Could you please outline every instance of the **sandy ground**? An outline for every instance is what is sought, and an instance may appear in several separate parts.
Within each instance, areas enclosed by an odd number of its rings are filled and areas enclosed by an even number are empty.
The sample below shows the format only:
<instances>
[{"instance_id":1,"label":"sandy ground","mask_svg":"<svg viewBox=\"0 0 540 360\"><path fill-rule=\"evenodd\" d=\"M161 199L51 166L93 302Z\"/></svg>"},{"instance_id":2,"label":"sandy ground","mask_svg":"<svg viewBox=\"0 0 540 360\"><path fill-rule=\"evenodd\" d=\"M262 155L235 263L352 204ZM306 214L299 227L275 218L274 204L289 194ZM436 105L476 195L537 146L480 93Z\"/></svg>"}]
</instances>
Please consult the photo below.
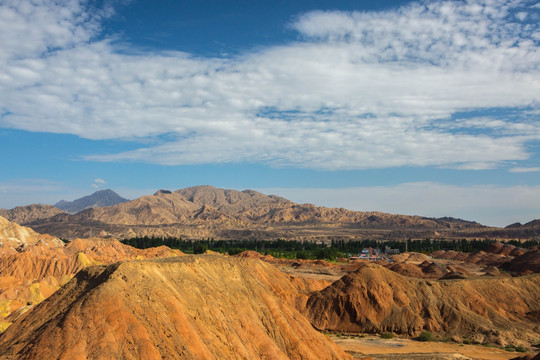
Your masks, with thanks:
<instances>
[{"instance_id":1,"label":"sandy ground","mask_svg":"<svg viewBox=\"0 0 540 360\"><path fill-rule=\"evenodd\" d=\"M443 360L452 359L505 360L524 355L524 353L508 352L498 348L485 347L480 345L462 345L454 343L426 342L422 342L406 339L381 339L377 337L366 336L365 338L330 335L331 339L354 357L360 359L364 358L381 359L398 359L425 360L432 359Z\"/></svg>"},{"instance_id":2,"label":"sandy ground","mask_svg":"<svg viewBox=\"0 0 540 360\"><path fill-rule=\"evenodd\" d=\"M276 265L280 270L288 274L296 277L300 277L309 279L330 281L330 283L338 280L346 274L338 269L333 269L329 270L325 269L321 269L314 267L306 268L302 268L296 269L286 265Z\"/></svg>"}]
</instances>

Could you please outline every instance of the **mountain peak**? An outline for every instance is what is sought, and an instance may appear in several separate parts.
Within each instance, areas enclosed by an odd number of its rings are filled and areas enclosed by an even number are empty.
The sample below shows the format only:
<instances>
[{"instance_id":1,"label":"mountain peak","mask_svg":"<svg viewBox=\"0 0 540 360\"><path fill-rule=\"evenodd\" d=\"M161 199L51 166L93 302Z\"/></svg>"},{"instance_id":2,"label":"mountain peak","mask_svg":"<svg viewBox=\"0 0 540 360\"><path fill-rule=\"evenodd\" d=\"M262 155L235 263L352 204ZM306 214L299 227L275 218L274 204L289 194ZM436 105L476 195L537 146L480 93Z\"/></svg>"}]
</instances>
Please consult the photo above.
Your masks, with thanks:
<instances>
[{"instance_id":1,"label":"mountain peak","mask_svg":"<svg viewBox=\"0 0 540 360\"><path fill-rule=\"evenodd\" d=\"M71 202L62 200L55 204L55 206L71 214L74 214L86 209L98 207L103 207L116 205L125 202L130 201L120 196L114 191L109 189L96 191L92 194L75 200Z\"/></svg>"}]
</instances>

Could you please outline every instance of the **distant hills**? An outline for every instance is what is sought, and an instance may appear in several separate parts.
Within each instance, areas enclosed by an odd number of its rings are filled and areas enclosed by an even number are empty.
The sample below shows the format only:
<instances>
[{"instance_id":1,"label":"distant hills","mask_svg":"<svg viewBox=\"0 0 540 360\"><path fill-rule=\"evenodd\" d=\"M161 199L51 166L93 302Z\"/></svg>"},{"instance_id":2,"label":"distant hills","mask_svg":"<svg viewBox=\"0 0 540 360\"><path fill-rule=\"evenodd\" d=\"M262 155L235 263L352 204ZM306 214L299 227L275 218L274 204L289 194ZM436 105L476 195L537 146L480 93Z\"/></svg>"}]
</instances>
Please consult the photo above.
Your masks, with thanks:
<instances>
[{"instance_id":1,"label":"distant hills","mask_svg":"<svg viewBox=\"0 0 540 360\"><path fill-rule=\"evenodd\" d=\"M353 211L342 208L319 207L311 204L298 204L276 195L267 195L251 190L238 191L217 188L210 186L196 186L174 191L164 190L129 201L105 192L99 192L72 202L88 208L75 213L74 206L69 212L45 205L33 205L0 211L0 215L41 232L67 239L96 236L113 236L119 238L128 238L138 236L166 236L196 239L212 237L218 239L275 239L280 238L301 240L358 239L459 238L468 237L514 238L524 234L528 237L540 235L540 228L526 226L503 229L486 227L475 222L452 218L433 218L390 214L386 213ZM104 201L97 201L99 197L123 202L110 206L104 206Z\"/></svg>"},{"instance_id":2,"label":"distant hills","mask_svg":"<svg viewBox=\"0 0 540 360\"><path fill-rule=\"evenodd\" d=\"M100 207L113 206L125 202L130 201L120 196L115 192L109 189L97 191L92 194L75 200L71 202L69 201L62 200L55 204L54 206L70 214L75 214L83 210L91 208Z\"/></svg>"}]
</instances>

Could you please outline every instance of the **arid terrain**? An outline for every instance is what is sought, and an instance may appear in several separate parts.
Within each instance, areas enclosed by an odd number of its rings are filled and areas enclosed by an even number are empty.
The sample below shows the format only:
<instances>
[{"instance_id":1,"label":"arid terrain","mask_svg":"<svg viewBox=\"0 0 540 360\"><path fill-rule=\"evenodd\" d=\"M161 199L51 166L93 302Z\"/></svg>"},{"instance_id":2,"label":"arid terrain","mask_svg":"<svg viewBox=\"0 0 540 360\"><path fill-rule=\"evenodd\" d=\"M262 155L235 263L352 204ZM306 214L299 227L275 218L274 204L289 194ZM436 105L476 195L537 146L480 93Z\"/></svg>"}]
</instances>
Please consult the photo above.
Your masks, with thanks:
<instances>
[{"instance_id":1,"label":"arid terrain","mask_svg":"<svg viewBox=\"0 0 540 360\"><path fill-rule=\"evenodd\" d=\"M240 191L219 189L211 186L198 186L174 191L160 190L155 193L112 206L100 207L97 200L93 205L85 204L92 207L74 214L70 214L50 205L32 205L0 211L0 215L11 221L30 227L39 232L46 233L65 239L86 238L97 236L113 236L120 239L138 236L166 236L196 239L211 237L218 239L243 239L247 238L268 239L280 238L302 240L355 239L454 238L490 237L495 238L531 238L540 236L540 223L533 221L525 225L515 224L507 228L490 228L474 222L450 218L431 218L390 214L378 212L363 212L337 208L318 207L311 204L297 204L278 196L264 194L251 190Z\"/></svg>"},{"instance_id":2,"label":"arid terrain","mask_svg":"<svg viewBox=\"0 0 540 360\"><path fill-rule=\"evenodd\" d=\"M507 350L523 349L532 358L540 337L540 274L537 269L540 252L497 243L482 252L466 253L440 251L432 254L404 253L376 262L342 259L335 263L318 260L281 259L251 251L232 256L219 254L189 255L164 247L139 250L123 244L112 238L77 239L66 244L56 237L37 233L31 229L0 218L0 296L1 311L0 359L140 359L180 358L185 359L351 359L511 359L518 355ZM435 341L425 343L413 340L424 331L430 331ZM392 334L390 339L381 338L381 334Z\"/></svg>"},{"instance_id":3,"label":"arid terrain","mask_svg":"<svg viewBox=\"0 0 540 360\"><path fill-rule=\"evenodd\" d=\"M387 339L383 339L377 336L368 335L354 336L329 334L330 338L337 344L356 359L412 360L466 360L470 359L479 360L507 360L514 359L521 356L514 352L495 347L461 344L450 342L419 342L414 340L401 338ZM532 358L534 354L527 354L528 359Z\"/></svg>"},{"instance_id":4,"label":"arid terrain","mask_svg":"<svg viewBox=\"0 0 540 360\"><path fill-rule=\"evenodd\" d=\"M160 260L124 262L106 266L91 267L84 270L52 296L7 329L0 339L0 356L15 356L22 359L51 358L63 353L66 358L111 359L154 359L171 358L194 359L252 359L261 358L284 359L327 359L348 358L344 351L328 338L311 327L308 321L294 306L296 300L288 295L306 291L291 282L288 276L262 261L233 259L217 255L187 256Z\"/></svg>"},{"instance_id":5,"label":"arid terrain","mask_svg":"<svg viewBox=\"0 0 540 360\"><path fill-rule=\"evenodd\" d=\"M108 264L126 260L178 256L184 255L179 251L163 247L141 250L127 246L114 239L77 239L67 244L57 238L37 233L30 228L24 227L0 217L0 329L4 329L23 313L42 301L67 282L80 270L88 266L99 264Z\"/></svg>"}]
</instances>

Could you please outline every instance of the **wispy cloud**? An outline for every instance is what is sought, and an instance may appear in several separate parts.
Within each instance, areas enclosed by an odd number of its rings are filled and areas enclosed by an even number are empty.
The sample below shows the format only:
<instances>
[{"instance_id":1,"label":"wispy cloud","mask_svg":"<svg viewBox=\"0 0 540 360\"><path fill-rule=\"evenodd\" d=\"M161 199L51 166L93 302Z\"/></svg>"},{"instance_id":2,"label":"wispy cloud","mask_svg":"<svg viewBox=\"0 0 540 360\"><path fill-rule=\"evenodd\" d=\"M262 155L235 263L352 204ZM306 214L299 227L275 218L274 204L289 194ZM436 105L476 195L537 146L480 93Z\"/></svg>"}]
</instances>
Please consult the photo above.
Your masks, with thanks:
<instances>
[{"instance_id":1,"label":"wispy cloud","mask_svg":"<svg viewBox=\"0 0 540 360\"><path fill-rule=\"evenodd\" d=\"M46 204L55 203L60 200L60 197L65 195L66 191L65 184L44 179L17 179L9 182L0 182L0 195L2 199L2 206L11 207L26 205L34 203L44 203Z\"/></svg>"},{"instance_id":2,"label":"wispy cloud","mask_svg":"<svg viewBox=\"0 0 540 360\"><path fill-rule=\"evenodd\" d=\"M529 159L527 143L540 140L540 126L536 116L540 102L540 29L537 21L528 22L529 17L539 16L540 10L526 1L479 0L417 2L395 10L380 12L311 12L300 16L291 25L302 37L301 41L246 53L239 57L220 59L198 58L182 52L121 54L109 40L99 40L101 19L112 14L110 9L99 11L72 0L61 6L54 1L21 1L3 2L0 14L0 110L0 125L33 131L68 133L91 139L141 139L141 147L137 150L116 154L86 156L89 161L140 161L170 165L203 163L260 162L272 165L324 169L357 169L408 166L437 166L474 169L499 166L502 162ZM524 120L490 119L483 117L459 124L461 131L455 131L455 117L458 112L497 107L513 108L535 118ZM166 133L168 139L148 143Z\"/></svg>"},{"instance_id":3,"label":"wispy cloud","mask_svg":"<svg viewBox=\"0 0 540 360\"><path fill-rule=\"evenodd\" d=\"M519 173L539 172L540 172L540 167L517 167L509 169L510 172Z\"/></svg>"},{"instance_id":4,"label":"wispy cloud","mask_svg":"<svg viewBox=\"0 0 540 360\"><path fill-rule=\"evenodd\" d=\"M62 189L62 184L53 181L42 179L19 179L15 181L5 182L0 182L0 193L5 193L3 194L11 193L34 192L38 191L40 192L57 191Z\"/></svg>"},{"instance_id":5,"label":"wispy cloud","mask_svg":"<svg viewBox=\"0 0 540 360\"><path fill-rule=\"evenodd\" d=\"M102 185L106 184L106 181L100 178L95 178L91 186L95 189L97 189L101 187Z\"/></svg>"}]
</instances>

